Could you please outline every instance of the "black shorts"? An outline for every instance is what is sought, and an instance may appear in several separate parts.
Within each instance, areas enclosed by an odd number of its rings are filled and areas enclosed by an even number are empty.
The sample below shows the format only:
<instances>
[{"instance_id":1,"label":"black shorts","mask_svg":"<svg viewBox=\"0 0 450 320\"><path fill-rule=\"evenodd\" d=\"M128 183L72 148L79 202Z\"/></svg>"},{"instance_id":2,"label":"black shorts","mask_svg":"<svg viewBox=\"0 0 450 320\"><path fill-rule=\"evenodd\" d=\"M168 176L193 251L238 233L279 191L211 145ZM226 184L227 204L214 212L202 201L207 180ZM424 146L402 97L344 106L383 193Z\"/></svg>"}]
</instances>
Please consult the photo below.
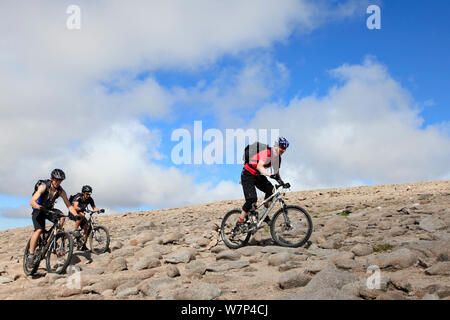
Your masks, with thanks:
<instances>
[{"instance_id":1,"label":"black shorts","mask_svg":"<svg viewBox=\"0 0 450 320\"><path fill-rule=\"evenodd\" d=\"M260 190L265 193L265 199L269 198L273 193L273 185L269 181L266 176L262 175L254 175L244 169L241 174L241 182L246 202L242 208L247 213L251 208L252 204L257 202L257 194L256 187Z\"/></svg>"},{"instance_id":2,"label":"black shorts","mask_svg":"<svg viewBox=\"0 0 450 320\"><path fill-rule=\"evenodd\" d=\"M80 228L84 228L84 227L87 223L87 221L85 217L83 218L82 219L82 220L80 224ZM69 211L69 219L75 221L75 222L77 221L75 216L71 213Z\"/></svg>"},{"instance_id":3,"label":"black shorts","mask_svg":"<svg viewBox=\"0 0 450 320\"><path fill-rule=\"evenodd\" d=\"M60 210L56 209L51 210L56 212L56 214L52 214L47 212L41 212L43 211L37 209L33 209L32 214L32 218L33 224L35 231L40 230L38 229L45 230L45 221L46 219L54 223L56 223L58 219L58 214L63 214Z\"/></svg>"}]
</instances>

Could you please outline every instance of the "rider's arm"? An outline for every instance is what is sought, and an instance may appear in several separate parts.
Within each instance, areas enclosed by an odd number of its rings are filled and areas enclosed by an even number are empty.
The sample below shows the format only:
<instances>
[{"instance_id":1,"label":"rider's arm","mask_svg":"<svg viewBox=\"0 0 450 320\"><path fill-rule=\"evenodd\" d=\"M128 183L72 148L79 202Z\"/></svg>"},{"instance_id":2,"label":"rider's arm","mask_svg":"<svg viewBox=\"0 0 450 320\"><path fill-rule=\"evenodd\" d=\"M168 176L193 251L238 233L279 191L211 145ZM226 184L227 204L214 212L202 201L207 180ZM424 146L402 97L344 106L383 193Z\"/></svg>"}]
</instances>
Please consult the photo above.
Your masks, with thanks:
<instances>
[{"instance_id":1,"label":"rider's arm","mask_svg":"<svg viewBox=\"0 0 450 320\"><path fill-rule=\"evenodd\" d=\"M81 206L80 208L79 203L78 201L74 201L73 203L73 207L75 208L77 212L80 211L81 211Z\"/></svg>"},{"instance_id":2,"label":"rider's arm","mask_svg":"<svg viewBox=\"0 0 450 320\"><path fill-rule=\"evenodd\" d=\"M262 175L269 176L271 175L270 171L268 169L264 168L265 163L263 162L265 161L259 161L256 168Z\"/></svg>"},{"instance_id":3,"label":"rider's arm","mask_svg":"<svg viewBox=\"0 0 450 320\"><path fill-rule=\"evenodd\" d=\"M90 200L90 204L94 212L97 212L101 210L95 206L95 203L93 198L91 196Z\"/></svg>"},{"instance_id":4,"label":"rider's arm","mask_svg":"<svg viewBox=\"0 0 450 320\"><path fill-rule=\"evenodd\" d=\"M65 191L63 190L61 194L61 196L65 204L71 213L75 216L77 216L77 212L70 202L69 201L67 197L67 195Z\"/></svg>"},{"instance_id":5,"label":"rider's arm","mask_svg":"<svg viewBox=\"0 0 450 320\"><path fill-rule=\"evenodd\" d=\"M37 201L45 190L47 185L43 184L39 186L37 190L32 197L30 203L31 206L36 209L40 209L41 207L37 202Z\"/></svg>"}]
</instances>

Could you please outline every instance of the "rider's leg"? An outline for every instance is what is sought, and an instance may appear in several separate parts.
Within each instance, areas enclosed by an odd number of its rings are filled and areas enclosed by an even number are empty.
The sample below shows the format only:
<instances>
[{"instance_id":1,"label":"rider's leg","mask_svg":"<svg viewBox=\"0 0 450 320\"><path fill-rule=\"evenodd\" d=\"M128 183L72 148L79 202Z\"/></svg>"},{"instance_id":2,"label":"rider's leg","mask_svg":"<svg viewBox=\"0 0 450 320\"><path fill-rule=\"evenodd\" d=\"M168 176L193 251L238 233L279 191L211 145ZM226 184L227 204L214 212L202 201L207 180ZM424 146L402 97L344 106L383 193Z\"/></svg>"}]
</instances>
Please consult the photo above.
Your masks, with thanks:
<instances>
[{"instance_id":1,"label":"rider's leg","mask_svg":"<svg viewBox=\"0 0 450 320\"><path fill-rule=\"evenodd\" d=\"M30 254L34 254L37 245L38 239L45 227L45 217L39 210L35 209L34 209L32 213L32 217L33 225L35 230L30 240L30 245L29 252Z\"/></svg>"},{"instance_id":2,"label":"rider's leg","mask_svg":"<svg viewBox=\"0 0 450 320\"><path fill-rule=\"evenodd\" d=\"M85 215L81 212L77 212L77 216L75 222L76 220L75 226L75 230L78 230L83 220Z\"/></svg>"},{"instance_id":3,"label":"rider's leg","mask_svg":"<svg viewBox=\"0 0 450 320\"><path fill-rule=\"evenodd\" d=\"M80 225L84 232L83 233L83 242L85 242L87 238L87 235L89 226L85 218L83 216L83 219Z\"/></svg>"},{"instance_id":4,"label":"rider's leg","mask_svg":"<svg viewBox=\"0 0 450 320\"><path fill-rule=\"evenodd\" d=\"M272 196L274 189L273 185L270 182L265 176L259 176L256 182L256 186L257 188L265 193L265 200ZM272 203L272 200L265 202L264 205L268 209ZM266 223L270 224L271 220L268 215L267 215L264 220Z\"/></svg>"},{"instance_id":5,"label":"rider's leg","mask_svg":"<svg viewBox=\"0 0 450 320\"><path fill-rule=\"evenodd\" d=\"M42 233L42 229L38 229L37 231L36 229L32 236L30 240L29 254L34 254L35 250L37 246L37 244L39 237Z\"/></svg>"},{"instance_id":6,"label":"rider's leg","mask_svg":"<svg viewBox=\"0 0 450 320\"><path fill-rule=\"evenodd\" d=\"M239 221L242 222L244 221L247 214L252 208L253 206L257 201L257 196L255 184L256 180L256 176L252 175L252 174L245 170L244 169L241 175L241 182L246 202L244 203Z\"/></svg>"}]
</instances>

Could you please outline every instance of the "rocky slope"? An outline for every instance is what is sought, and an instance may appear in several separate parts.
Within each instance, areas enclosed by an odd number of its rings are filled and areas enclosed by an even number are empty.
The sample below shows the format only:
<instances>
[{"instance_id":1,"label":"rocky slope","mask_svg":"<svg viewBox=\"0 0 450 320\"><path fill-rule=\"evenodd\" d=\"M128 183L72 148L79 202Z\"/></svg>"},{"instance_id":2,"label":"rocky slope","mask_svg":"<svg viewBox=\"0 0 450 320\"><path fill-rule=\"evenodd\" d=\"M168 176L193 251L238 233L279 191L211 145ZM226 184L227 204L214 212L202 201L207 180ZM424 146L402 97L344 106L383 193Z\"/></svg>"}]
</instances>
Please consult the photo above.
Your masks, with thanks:
<instances>
[{"instance_id":1,"label":"rocky slope","mask_svg":"<svg viewBox=\"0 0 450 320\"><path fill-rule=\"evenodd\" d=\"M314 230L309 248L284 248L274 245L268 232L262 228L246 247L236 250L228 250L219 239L218 230L222 218L228 210L241 207L243 201L229 201L171 209L100 216L96 221L109 228L112 237L111 252L99 255L76 251L72 263L82 272L62 275L46 274L43 261L36 277L26 277L22 270L22 256L25 245L32 232L31 227L0 231L0 299L446 299L450 299L450 181L431 182L292 192L287 194L287 202L305 207L313 218ZM66 227L71 230L74 223L70 221ZM379 272L367 268L376 265Z\"/></svg>"}]
</instances>

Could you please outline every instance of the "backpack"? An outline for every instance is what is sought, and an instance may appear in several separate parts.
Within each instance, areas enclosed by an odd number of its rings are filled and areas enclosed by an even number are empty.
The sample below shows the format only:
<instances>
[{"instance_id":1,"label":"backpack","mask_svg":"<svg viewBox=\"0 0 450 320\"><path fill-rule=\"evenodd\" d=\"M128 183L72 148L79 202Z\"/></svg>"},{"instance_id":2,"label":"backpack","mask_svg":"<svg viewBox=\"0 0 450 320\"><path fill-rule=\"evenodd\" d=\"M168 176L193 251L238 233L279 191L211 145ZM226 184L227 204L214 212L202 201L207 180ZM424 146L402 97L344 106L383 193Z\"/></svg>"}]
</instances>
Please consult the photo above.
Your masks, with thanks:
<instances>
[{"instance_id":1,"label":"backpack","mask_svg":"<svg viewBox=\"0 0 450 320\"><path fill-rule=\"evenodd\" d=\"M35 194L38 188L41 184L46 184L46 189L49 189L50 187L51 180L47 179L48 180L38 180L36 184L35 185L34 190L32 194L32 196Z\"/></svg>"},{"instance_id":2,"label":"backpack","mask_svg":"<svg viewBox=\"0 0 450 320\"><path fill-rule=\"evenodd\" d=\"M81 193L80 193L76 193L78 194L72 195L69 197L69 201L72 205L74 200L77 196L81 195Z\"/></svg>"},{"instance_id":3,"label":"backpack","mask_svg":"<svg viewBox=\"0 0 450 320\"><path fill-rule=\"evenodd\" d=\"M41 184L45 184L46 185L46 189L45 191L37 201L37 203L44 206L48 208L53 208L55 202L57 198L61 195L62 191L62 187L58 187L52 199L49 199L48 195L50 190L52 181L49 179L45 179L47 180L38 180L36 184L35 183L34 191L32 194L33 197L34 195Z\"/></svg>"},{"instance_id":4,"label":"backpack","mask_svg":"<svg viewBox=\"0 0 450 320\"><path fill-rule=\"evenodd\" d=\"M250 145L247 145L244 151L243 159L244 163L249 163L250 159L255 155L261 151L268 149L271 150L271 148L266 144L260 142L256 142Z\"/></svg>"}]
</instances>

